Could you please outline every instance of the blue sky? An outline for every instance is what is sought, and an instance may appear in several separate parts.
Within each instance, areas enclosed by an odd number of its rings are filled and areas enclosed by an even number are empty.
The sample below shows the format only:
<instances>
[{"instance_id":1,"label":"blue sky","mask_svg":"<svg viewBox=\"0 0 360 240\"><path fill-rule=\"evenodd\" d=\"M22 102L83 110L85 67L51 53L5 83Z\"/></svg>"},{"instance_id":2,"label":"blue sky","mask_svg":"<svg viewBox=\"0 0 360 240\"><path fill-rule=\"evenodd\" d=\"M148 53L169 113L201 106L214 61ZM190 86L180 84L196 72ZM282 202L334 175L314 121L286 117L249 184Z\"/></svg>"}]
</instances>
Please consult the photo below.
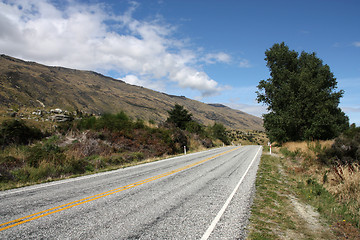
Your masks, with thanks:
<instances>
[{"instance_id":1,"label":"blue sky","mask_svg":"<svg viewBox=\"0 0 360 240\"><path fill-rule=\"evenodd\" d=\"M170 94L181 95L208 103L221 103L257 116L266 112L266 107L256 102L256 87L260 80L269 78L269 72L266 65L264 52L275 43L285 42L291 50L313 52L328 65L338 81L338 87L345 91L340 106L349 117L351 122L360 125L360 104L359 100L360 84L360 1L354 0L306 0L300 1L280 0L276 1L206 0L178 0L138 1L116 0L111 1L85 0L51 1L43 0L0 0L0 52L8 55L42 63L86 70L94 70L132 84L139 85Z\"/></svg>"}]
</instances>

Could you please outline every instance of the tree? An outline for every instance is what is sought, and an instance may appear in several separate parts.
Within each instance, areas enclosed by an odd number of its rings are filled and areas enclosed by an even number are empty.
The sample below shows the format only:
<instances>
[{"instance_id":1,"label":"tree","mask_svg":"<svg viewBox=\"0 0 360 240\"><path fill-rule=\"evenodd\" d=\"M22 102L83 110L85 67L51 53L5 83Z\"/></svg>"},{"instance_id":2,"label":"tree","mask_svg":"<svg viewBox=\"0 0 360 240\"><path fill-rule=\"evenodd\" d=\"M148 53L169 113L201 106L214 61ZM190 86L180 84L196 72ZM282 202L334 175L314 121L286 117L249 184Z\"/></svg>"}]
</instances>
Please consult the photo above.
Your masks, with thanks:
<instances>
[{"instance_id":1,"label":"tree","mask_svg":"<svg viewBox=\"0 0 360 240\"><path fill-rule=\"evenodd\" d=\"M213 137L218 139L222 141L224 144L229 145L230 143L230 141L228 137L226 132L226 128L220 123L214 123L214 124L211 128L212 133Z\"/></svg>"},{"instance_id":2,"label":"tree","mask_svg":"<svg viewBox=\"0 0 360 240\"><path fill-rule=\"evenodd\" d=\"M267 65L270 71L270 78L259 82L257 94L257 101L264 103L267 107L269 113L263 115L264 121L264 126L271 141L281 142L291 141L317 139L330 139L336 137L349 126L348 118L341 110L338 105L343 94L343 90L335 91L337 87L337 82L328 65L324 65L321 59L317 58L315 53L309 53L303 52L299 55L296 51L290 49L284 43L278 44L274 44L270 49L265 52Z\"/></svg>"},{"instance_id":3,"label":"tree","mask_svg":"<svg viewBox=\"0 0 360 240\"><path fill-rule=\"evenodd\" d=\"M176 104L172 110L168 111L169 115L168 119L167 117L167 122L172 123L177 127L183 130L185 130L187 124L192 121L192 114L187 111L189 110L184 109L184 107L178 104Z\"/></svg>"}]
</instances>

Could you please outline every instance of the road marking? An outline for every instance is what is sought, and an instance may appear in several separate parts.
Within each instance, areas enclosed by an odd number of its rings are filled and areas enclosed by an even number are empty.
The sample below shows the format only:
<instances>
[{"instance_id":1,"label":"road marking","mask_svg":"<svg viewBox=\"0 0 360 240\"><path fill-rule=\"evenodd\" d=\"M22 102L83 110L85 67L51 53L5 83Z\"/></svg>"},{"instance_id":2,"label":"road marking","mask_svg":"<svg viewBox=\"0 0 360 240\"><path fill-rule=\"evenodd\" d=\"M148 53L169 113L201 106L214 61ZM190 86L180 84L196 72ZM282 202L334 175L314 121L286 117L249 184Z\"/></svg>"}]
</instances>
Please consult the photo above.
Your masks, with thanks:
<instances>
[{"instance_id":1,"label":"road marking","mask_svg":"<svg viewBox=\"0 0 360 240\"><path fill-rule=\"evenodd\" d=\"M130 184L114 189L101 193L91 196L62 205L45 210L26 216L7 222L0 224L0 231L2 231L30 221L56 213L79 205L86 203L123 191L146 183L151 182L156 180L185 170L215 158L226 154L236 150L240 148L240 147L235 148L202 160L185 166L165 173L148 178L134 183Z\"/></svg>"},{"instance_id":2,"label":"road marking","mask_svg":"<svg viewBox=\"0 0 360 240\"><path fill-rule=\"evenodd\" d=\"M248 172L256 158L259 152L262 148L263 147L259 147L259 148L253 159L248 167L240 180L236 186L233 191L230 195L221 209L216 216L207 230L202 237L201 240L207 240L213 231L215 229L216 225L224 213L238 189Z\"/></svg>"}]
</instances>

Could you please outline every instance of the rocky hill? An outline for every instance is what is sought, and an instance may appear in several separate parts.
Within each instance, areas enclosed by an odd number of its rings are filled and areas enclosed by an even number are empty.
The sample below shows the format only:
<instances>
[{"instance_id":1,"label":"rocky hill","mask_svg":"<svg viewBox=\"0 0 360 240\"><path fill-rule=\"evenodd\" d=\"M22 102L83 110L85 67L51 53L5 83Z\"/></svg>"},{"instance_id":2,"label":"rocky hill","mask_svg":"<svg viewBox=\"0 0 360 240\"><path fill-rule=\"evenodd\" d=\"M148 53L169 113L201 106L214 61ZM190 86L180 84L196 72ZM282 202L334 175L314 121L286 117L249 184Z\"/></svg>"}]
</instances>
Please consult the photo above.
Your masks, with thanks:
<instances>
[{"instance_id":1,"label":"rocky hill","mask_svg":"<svg viewBox=\"0 0 360 240\"><path fill-rule=\"evenodd\" d=\"M59 67L52 67L43 65L33 62L28 62L4 55L0 55L0 102L2 108L9 108L13 106L28 107L28 108L39 109L61 108L69 111L80 110L90 113L118 112L122 110L126 112L130 117L159 122L164 121L168 115L167 111L171 109L176 103L182 105L193 114L194 119L205 125L213 124L215 121L224 124L227 128L239 129L263 130L262 119L220 104L207 104L180 96L171 95L128 84L122 81L107 77L95 72L89 71L83 71Z\"/></svg>"}]
</instances>

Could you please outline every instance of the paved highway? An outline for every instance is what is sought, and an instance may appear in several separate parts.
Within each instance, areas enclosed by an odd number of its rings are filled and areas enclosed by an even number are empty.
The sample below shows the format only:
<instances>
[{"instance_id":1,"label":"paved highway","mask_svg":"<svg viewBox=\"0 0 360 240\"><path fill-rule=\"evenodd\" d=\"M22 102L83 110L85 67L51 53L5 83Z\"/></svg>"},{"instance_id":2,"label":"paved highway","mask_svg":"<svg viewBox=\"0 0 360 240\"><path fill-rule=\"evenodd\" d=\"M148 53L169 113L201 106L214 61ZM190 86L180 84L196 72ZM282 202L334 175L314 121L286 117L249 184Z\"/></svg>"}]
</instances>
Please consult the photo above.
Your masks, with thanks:
<instances>
[{"instance_id":1,"label":"paved highway","mask_svg":"<svg viewBox=\"0 0 360 240\"><path fill-rule=\"evenodd\" d=\"M0 239L241 239L245 237L250 205L254 191L254 182L262 148L258 146L246 146L242 147L226 147L182 156L151 163L88 176L42 184L23 188L0 192Z\"/></svg>"}]
</instances>

